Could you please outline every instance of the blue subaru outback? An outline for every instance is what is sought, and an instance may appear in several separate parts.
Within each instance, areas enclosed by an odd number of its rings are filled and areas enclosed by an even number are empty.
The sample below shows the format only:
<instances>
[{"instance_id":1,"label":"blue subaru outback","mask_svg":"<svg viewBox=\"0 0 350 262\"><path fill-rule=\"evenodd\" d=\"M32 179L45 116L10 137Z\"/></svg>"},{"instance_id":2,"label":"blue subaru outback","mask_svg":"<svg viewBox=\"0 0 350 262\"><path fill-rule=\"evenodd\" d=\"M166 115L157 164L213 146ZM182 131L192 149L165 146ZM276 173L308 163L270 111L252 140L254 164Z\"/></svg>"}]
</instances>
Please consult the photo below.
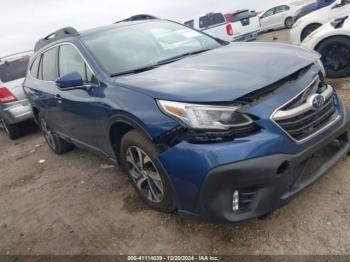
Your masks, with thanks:
<instances>
[{"instance_id":1,"label":"blue subaru outback","mask_svg":"<svg viewBox=\"0 0 350 262\"><path fill-rule=\"evenodd\" d=\"M319 54L289 45L265 43L228 43L171 21L154 19L141 21L127 21L79 33L74 28L64 28L40 40L35 47L35 53L31 59L24 86L30 99L35 119L40 126L50 148L57 154L65 153L74 146L90 150L121 166L129 176L137 192L147 205L156 210L166 212L177 211L182 214L218 222L234 222L265 215L280 207L320 177L339 160L349 153L349 115L335 89L325 82L324 73ZM318 157L323 157L330 146L333 152L320 162Z\"/></svg>"}]
</instances>

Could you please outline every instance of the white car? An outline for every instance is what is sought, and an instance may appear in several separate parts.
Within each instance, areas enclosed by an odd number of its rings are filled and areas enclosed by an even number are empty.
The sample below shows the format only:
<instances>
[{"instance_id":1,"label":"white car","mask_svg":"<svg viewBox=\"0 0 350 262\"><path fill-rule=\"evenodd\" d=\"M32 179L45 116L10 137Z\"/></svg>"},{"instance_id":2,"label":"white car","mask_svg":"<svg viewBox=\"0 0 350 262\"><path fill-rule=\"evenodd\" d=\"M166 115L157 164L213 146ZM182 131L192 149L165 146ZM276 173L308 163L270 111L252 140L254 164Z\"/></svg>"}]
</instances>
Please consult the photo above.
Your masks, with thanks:
<instances>
[{"instance_id":1,"label":"white car","mask_svg":"<svg viewBox=\"0 0 350 262\"><path fill-rule=\"evenodd\" d=\"M291 43L298 45L311 33L315 30L333 19L335 19L350 13L350 0L337 0L332 4L317 11L311 13L303 17L296 22L293 27L290 33Z\"/></svg>"},{"instance_id":2,"label":"white car","mask_svg":"<svg viewBox=\"0 0 350 262\"><path fill-rule=\"evenodd\" d=\"M291 4L284 4L272 8L260 14L261 31L267 31L277 29L286 28L290 28L293 26L294 22L294 18L296 14L302 6L299 6Z\"/></svg>"},{"instance_id":3,"label":"white car","mask_svg":"<svg viewBox=\"0 0 350 262\"><path fill-rule=\"evenodd\" d=\"M350 74L350 14L346 15L346 16L333 20L319 28L313 32L302 42L302 46L316 51L322 54L322 58L321 59L324 65L326 72L327 76L333 78L349 76Z\"/></svg>"},{"instance_id":4,"label":"white car","mask_svg":"<svg viewBox=\"0 0 350 262\"><path fill-rule=\"evenodd\" d=\"M247 41L256 39L258 34L260 31L260 25L258 16L255 12L251 12L247 10L244 10L239 12L232 14L233 18L232 22L228 22L226 18L223 14L219 12L206 14L204 15L198 16L185 20L184 24L189 27L197 29L215 37L231 42L234 41Z\"/></svg>"}]
</instances>

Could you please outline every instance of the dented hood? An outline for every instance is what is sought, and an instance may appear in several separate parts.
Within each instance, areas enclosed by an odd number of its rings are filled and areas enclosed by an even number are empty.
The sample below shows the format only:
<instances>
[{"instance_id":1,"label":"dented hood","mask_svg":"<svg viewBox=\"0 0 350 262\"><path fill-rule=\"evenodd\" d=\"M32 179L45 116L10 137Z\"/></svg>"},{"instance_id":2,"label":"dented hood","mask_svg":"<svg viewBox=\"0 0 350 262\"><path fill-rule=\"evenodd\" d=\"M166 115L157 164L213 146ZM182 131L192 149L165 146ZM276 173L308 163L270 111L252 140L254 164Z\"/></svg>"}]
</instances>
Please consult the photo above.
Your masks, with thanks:
<instances>
[{"instance_id":1,"label":"dented hood","mask_svg":"<svg viewBox=\"0 0 350 262\"><path fill-rule=\"evenodd\" d=\"M116 83L123 86L159 99L188 102L227 102L232 101L258 89L265 87L278 81L315 62L320 56L316 53L299 47L283 44L261 43L233 43L226 46L177 61L146 72L131 75L116 77Z\"/></svg>"}]
</instances>

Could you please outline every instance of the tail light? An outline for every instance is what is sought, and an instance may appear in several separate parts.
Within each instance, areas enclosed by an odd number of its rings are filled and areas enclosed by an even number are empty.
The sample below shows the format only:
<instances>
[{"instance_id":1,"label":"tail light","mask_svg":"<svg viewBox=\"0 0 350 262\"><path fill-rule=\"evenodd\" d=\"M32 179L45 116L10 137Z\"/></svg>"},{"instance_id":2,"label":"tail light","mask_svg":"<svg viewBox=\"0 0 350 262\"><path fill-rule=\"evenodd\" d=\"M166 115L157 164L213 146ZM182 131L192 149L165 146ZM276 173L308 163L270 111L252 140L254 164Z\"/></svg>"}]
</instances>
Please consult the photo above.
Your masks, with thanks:
<instances>
[{"instance_id":1,"label":"tail light","mask_svg":"<svg viewBox=\"0 0 350 262\"><path fill-rule=\"evenodd\" d=\"M227 24L226 27L227 34L230 36L233 36L233 32L232 25L231 24Z\"/></svg>"},{"instance_id":2,"label":"tail light","mask_svg":"<svg viewBox=\"0 0 350 262\"><path fill-rule=\"evenodd\" d=\"M5 87L1 87L0 90L0 104L3 104L15 102L17 101L16 97Z\"/></svg>"}]
</instances>

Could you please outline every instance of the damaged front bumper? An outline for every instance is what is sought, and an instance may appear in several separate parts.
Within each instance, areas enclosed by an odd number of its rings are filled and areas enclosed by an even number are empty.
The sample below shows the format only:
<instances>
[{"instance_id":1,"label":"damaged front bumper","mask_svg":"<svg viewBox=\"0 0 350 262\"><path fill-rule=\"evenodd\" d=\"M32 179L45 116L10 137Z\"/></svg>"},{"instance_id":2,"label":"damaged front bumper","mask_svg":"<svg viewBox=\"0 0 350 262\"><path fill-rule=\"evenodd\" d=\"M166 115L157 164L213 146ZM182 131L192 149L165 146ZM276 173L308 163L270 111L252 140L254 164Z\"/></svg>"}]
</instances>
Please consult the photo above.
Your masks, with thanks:
<instances>
[{"instance_id":1,"label":"damaged front bumper","mask_svg":"<svg viewBox=\"0 0 350 262\"><path fill-rule=\"evenodd\" d=\"M350 118L344 107L341 120L304 145L298 145L292 142L288 137L265 131L259 132L253 135L236 139L230 142L207 145L183 142L175 146L161 155L160 160L167 171L174 188L177 197L179 213L197 218L218 222L234 222L262 216L275 210L288 202L298 193L322 176L343 157L349 152L350 130ZM233 199L235 191L239 192L239 210L233 210ZM318 160L315 168L310 169L313 160L328 155L323 161L321 167Z\"/></svg>"}]
</instances>

